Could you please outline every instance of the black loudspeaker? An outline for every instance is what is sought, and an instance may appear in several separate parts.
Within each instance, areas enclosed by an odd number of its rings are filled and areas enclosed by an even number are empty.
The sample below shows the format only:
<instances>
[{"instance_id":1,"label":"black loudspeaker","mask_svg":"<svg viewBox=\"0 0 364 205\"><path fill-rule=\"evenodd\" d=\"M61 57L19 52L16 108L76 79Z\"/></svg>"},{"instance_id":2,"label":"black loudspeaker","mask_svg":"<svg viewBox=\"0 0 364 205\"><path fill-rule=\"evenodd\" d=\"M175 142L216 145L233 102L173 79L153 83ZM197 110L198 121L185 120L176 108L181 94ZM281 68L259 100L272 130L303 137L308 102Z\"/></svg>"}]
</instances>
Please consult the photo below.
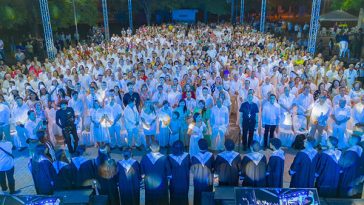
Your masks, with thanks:
<instances>
[{"instance_id":1,"label":"black loudspeaker","mask_svg":"<svg viewBox=\"0 0 364 205\"><path fill-rule=\"evenodd\" d=\"M92 189L87 189L83 190L57 191L52 195L63 199L62 204L65 205L88 205L91 199Z\"/></svg>"}]
</instances>

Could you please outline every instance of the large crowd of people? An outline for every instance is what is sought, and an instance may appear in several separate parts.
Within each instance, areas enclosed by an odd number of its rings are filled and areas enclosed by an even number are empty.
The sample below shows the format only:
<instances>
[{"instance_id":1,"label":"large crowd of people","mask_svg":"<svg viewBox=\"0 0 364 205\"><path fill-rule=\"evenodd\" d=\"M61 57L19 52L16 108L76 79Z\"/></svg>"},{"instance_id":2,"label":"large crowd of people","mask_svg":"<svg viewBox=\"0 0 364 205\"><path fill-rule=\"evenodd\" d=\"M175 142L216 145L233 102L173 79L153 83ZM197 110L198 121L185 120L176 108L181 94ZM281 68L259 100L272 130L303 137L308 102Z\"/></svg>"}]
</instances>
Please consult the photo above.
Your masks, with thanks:
<instances>
[{"instance_id":1,"label":"large crowd of people","mask_svg":"<svg viewBox=\"0 0 364 205\"><path fill-rule=\"evenodd\" d=\"M140 27L133 36L128 32L112 36L110 42L72 47L59 51L55 59L41 62L35 58L20 62L11 67L0 61L1 88L0 93L0 134L6 141L1 144L0 156L11 165L12 149L29 150L30 166L37 194L52 194L53 190L79 188L86 179L98 178L100 194L108 194L111 203L139 204L139 182L144 179L147 204L188 204L189 170L194 176L194 202L199 205L202 192L212 191L214 179L221 185L238 186L241 180L243 186L264 187L283 187L284 152L279 148L294 146L303 150L297 154L289 172L292 177L290 187L303 188L317 187L321 196L353 196L354 188L363 174L360 164L363 164L361 143L364 127L364 90L357 78L362 71L361 63L345 65L336 55L326 61L320 53L314 57L294 42L265 33L260 33L248 26L233 26L226 24L209 26L198 24L194 26L179 25ZM3 190L7 189L5 178L7 174L11 194L15 192L13 175L15 166L0 165L0 179ZM81 155L84 146L95 146L100 148L98 159L88 161ZM236 137L230 134L233 121L240 129L238 142L248 154L241 157L239 153L234 151ZM130 148L151 150L139 163L131 157ZM123 150L124 160L117 163L111 159L108 148ZM173 147L173 153L167 157L158 152L160 148ZM260 148L275 150L268 161ZM65 146L58 146L63 138ZM216 158L210 151L217 153Z\"/></svg>"}]
</instances>

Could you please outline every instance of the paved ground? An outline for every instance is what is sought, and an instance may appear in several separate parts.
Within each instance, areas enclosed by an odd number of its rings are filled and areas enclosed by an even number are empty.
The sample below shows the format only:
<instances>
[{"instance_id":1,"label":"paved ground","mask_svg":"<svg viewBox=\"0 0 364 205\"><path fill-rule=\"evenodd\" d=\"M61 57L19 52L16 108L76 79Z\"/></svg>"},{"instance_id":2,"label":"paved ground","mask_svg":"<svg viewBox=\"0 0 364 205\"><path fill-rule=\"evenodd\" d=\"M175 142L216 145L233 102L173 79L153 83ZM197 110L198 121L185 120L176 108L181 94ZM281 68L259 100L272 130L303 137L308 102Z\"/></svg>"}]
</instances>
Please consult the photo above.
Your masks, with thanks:
<instances>
[{"instance_id":1,"label":"paved ground","mask_svg":"<svg viewBox=\"0 0 364 205\"><path fill-rule=\"evenodd\" d=\"M28 154L27 150L22 152L14 151L15 159L15 176L16 188L21 190L20 194L24 195L35 194L35 190L30 172L28 168ZM284 183L284 187L289 187L290 176L288 175L288 171L291 164L296 153L296 151L289 149L285 149L286 153L285 168ZM229 137L237 141L237 137L240 129L236 126L234 121L232 121L230 127ZM97 149L93 147L87 149L85 155L91 158L96 157L97 153ZM113 150L111 156L116 160L122 160L121 152L118 150ZM136 159L140 160L145 153L145 151L136 151L136 149L133 153ZM190 200L192 200L193 192L193 185L190 188ZM142 204L144 201L144 193L142 190L141 196ZM162 150L163 153L168 153L168 150ZM266 153L267 157L271 154L267 151ZM234 119L235 117L230 118ZM237 146L237 150L239 149Z\"/></svg>"}]
</instances>

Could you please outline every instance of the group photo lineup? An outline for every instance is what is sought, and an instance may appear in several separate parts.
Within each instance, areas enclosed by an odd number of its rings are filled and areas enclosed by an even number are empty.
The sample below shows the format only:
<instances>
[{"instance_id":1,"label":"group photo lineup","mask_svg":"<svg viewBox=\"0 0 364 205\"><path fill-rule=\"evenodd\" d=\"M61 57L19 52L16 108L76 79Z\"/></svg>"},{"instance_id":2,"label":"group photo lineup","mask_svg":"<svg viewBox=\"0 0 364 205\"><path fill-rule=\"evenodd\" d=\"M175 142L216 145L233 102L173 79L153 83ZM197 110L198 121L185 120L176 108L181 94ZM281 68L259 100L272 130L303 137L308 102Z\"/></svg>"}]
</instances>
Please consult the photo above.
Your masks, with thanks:
<instances>
[{"instance_id":1,"label":"group photo lineup","mask_svg":"<svg viewBox=\"0 0 364 205\"><path fill-rule=\"evenodd\" d=\"M9 205L201 205L354 205L364 204L364 15L364 0L104 0L0 0L0 204Z\"/></svg>"}]
</instances>

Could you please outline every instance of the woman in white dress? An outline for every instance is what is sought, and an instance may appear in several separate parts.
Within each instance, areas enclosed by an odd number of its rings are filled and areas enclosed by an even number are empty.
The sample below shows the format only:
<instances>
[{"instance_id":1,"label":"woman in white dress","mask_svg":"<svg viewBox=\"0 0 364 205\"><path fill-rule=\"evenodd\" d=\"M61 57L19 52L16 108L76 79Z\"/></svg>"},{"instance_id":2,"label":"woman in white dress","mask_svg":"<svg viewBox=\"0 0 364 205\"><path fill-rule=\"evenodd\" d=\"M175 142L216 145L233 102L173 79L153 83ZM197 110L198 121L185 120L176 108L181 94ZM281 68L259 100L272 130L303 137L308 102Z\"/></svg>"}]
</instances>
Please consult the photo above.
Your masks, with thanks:
<instances>
[{"instance_id":1,"label":"woman in white dress","mask_svg":"<svg viewBox=\"0 0 364 205\"><path fill-rule=\"evenodd\" d=\"M338 140L338 148L341 149L347 148L347 142L346 135L347 123L350 119L351 115L351 110L349 106L346 106L347 102L346 102L345 98L341 98L339 102L339 105L335 107L331 116L334 121L332 124L332 136L336 137Z\"/></svg>"},{"instance_id":2,"label":"woman in white dress","mask_svg":"<svg viewBox=\"0 0 364 205\"><path fill-rule=\"evenodd\" d=\"M197 113L196 112L193 116L193 123L190 124L188 130L188 135L190 135L190 141L189 152L191 156L198 154L200 151L198 145L198 141L203 138L203 134L207 131L205 123L202 121L202 117L201 114Z\"/></svg>"},{"instance_id":3,"label":"woman in white dress","mask_svg":"<svg viewBox=\"0 0 364 205\"><path fill-rule=\"evenodd\" d=\"M148 99L144 102L144 106L141 112L141 118L143 130L144 134L146 138L147 146L151 145L151 143L155 140L156 130L157 119L157 115L155 111L154 107L150 99ZM166 145L162 145L161 142L159 142L160 146L164 146Z\"/></svg>"},{"instance_id":4,"label":"woman in white dress","mask_svg":"<svg viewBox=\"0 0 364 205\"><path fill-rule=\"evenodd\" d=\"M293 104L295 97L294 95L290 93L290 89L287 85L285 88L284 86L284 92L279 98L278 102L280 106L281 109L280 114L279 133L279 137L282 141L282 145L285 146L290 147L292 144L294 140L295 136L293 130L292 114L292 110Z\"/></svg>"},{"instance_id":5,"label":"woman in white dress","mask_svg":"<svg viewBox=\"0 0 364 205\"><path fill-rule=\"evenodd\" d=\"M331 107L326 98L327 94L326 90L320 94L318 102L315 102L313 106L310 119L311 123L310 132L310 136L315 137L316 132L317 130L317 145L321 144L321 143L323 132L326 128L327 130L327 122L329 118L331 111Z\"/></svg>"},{"instance_id":6,"label":"woman in white dress","mask_svg":"<svg viewBox=\"0 0 364 205\"><path fill-rule=\"evenodd\" d=\"M92 108L90 112L91 118L91 122L92 134L97 144L97 146L103 145L108 142L110 137L109 136L108 127L110 127L113 123L111 119L109 119L108 113L101 107L99 102L96 100L94 101L93 110Z\"/></svg>"}]
</instances>

